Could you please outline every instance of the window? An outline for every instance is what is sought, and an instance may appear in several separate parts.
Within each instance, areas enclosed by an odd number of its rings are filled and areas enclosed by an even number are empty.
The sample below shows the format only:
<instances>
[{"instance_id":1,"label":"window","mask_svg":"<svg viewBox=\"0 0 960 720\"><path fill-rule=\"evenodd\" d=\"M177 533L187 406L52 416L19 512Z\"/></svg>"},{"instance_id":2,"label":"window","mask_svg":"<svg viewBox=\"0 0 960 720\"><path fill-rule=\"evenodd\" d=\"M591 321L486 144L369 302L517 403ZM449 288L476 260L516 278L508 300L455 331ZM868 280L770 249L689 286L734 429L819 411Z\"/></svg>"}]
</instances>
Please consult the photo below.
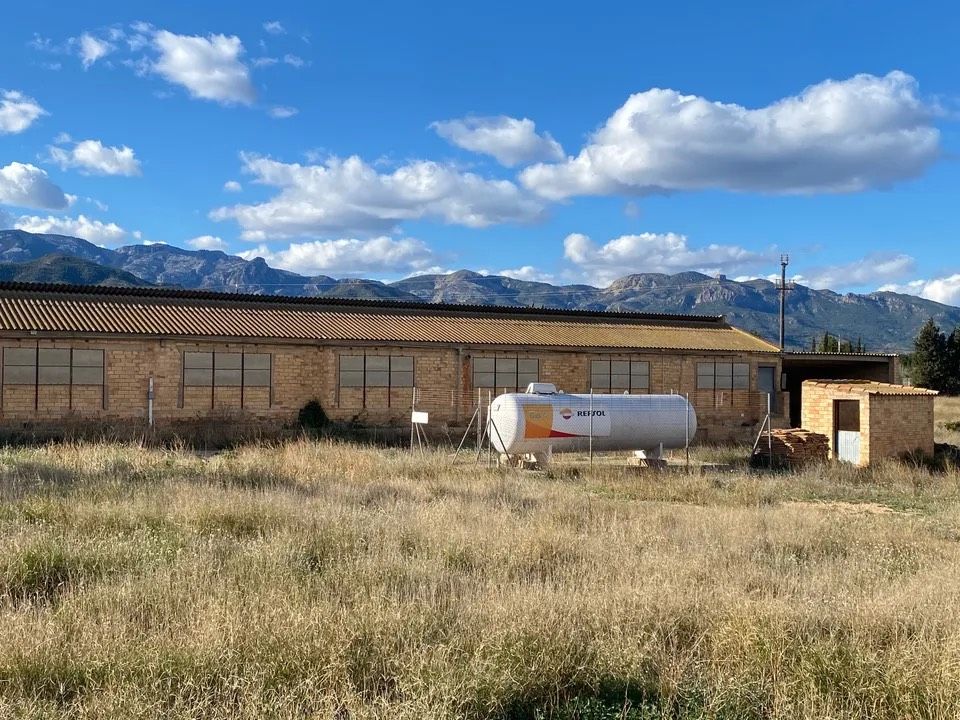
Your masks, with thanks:
<instances>
[{"instance_id":1,"label":"window","mask_svg":"<svg viewBox=\"0 0 960 720\"><path fill-rule=\"evenodd\" d=\"M183 383L185 387L270 387L271 355L263 353L215 352L183 352Z\"/></svg>"},{"instance_id":2,"label":"window","mask_svg":"<svg viewBox=\"0 0 960 720\"><path fill-rule=\"evenodd\" d=\"M728 390L748 390L750 386L750 375L749 364L745 363L717 362L702 362L697 364L697 389Z\"/></svg>"},{"instance_id":3,"label":"window","mask_svg":"<svg viewBox=\"0 0 960 720\"><path fill-rule=\"evenodd\" d=\"M633 360L592 360L591 364L590 387L596 393L615 393L632 392L649 390L649 362Z\"/></svg>"},{"instance_id":4,"label":"window","mask_svg":"<svg viewBox=\"0 0 960 720\"><path fill-rule=\"evenodd\" d=\"M344 388L397 388L414 386L414 358L409 356L340 355L339 360L339 387Z\"/></svg>"},{"instance_id":5,"label":"window","mask_svg":"<svg viewBox=\"0 0 960 720\"><path fill-rule=\"evenodd\" d=\"M11 385L103 385L104 350L49 348L4 348L3 357L3 383Z\"/></svg>"},{"instance_id":6,"label":"window","mask_svg":"<svg viewBox=\"0 0 960 720\"><path fill-rule=\"evenodd\" d=\"M504 389L510 391L524 391L530 383L539 382L539 360L535 358L497 357L475 357L473 361L473 388L485 388Z\"/></svg>"}]
</instances>

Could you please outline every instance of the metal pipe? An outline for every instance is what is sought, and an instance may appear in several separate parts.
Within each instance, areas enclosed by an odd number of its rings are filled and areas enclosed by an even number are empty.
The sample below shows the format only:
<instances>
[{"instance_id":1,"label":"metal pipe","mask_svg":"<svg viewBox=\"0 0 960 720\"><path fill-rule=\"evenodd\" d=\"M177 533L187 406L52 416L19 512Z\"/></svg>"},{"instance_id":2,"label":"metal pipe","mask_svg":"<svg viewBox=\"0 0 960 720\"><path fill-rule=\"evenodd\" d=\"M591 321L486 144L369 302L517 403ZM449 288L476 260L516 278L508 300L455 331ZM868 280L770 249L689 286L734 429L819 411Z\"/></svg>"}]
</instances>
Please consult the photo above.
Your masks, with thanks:
<instances>
[{"instance_id":1,"label":"metal pipe","mask_svg":"<svg viewBox=\"0 0 960 720\"><path fill-rule=\"evenodd\" d=\"M151 375L148 380L148 393L147 397L148 403L148 426L152 428L154 424L154 379Z\"/></svg>"}]
</instances>

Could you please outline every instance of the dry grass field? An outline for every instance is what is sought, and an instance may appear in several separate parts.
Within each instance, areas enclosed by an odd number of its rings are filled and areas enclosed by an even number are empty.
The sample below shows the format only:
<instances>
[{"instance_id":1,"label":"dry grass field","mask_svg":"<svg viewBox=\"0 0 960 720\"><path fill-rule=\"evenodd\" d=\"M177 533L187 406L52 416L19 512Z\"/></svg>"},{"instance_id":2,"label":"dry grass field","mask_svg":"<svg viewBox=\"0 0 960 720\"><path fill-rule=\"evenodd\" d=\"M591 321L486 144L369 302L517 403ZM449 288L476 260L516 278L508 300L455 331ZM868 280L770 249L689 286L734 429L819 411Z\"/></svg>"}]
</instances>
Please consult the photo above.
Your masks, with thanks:
<instances>
[{"instance_id":1,"label":"dry grass field","mask_svg":"<svg viewBox=\"0 0 960 720\"><path fill-rule=\"evenodd\" d=\"M891 463L868 471L833 466L777 475L741 471L693 475L565 466L551 474L521 474L465 465L451 469L447 454L420 456L328 442L305 441L243 448L209 458L126 445L84 444L0 451L0 717L331 718L960 718L960 475ZM960 415L960 404L943 405L939 423Z\"/></svg>"}]
</instances>

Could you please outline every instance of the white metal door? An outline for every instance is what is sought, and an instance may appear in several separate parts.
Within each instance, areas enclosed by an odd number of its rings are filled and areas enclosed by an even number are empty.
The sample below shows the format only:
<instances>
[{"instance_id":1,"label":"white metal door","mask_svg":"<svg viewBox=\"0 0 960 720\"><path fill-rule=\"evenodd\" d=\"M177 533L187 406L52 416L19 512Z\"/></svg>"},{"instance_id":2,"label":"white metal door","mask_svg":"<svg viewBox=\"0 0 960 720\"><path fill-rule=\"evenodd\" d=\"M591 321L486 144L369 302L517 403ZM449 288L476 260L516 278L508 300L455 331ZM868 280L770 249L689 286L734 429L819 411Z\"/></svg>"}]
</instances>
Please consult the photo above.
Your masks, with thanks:
<instances>
[{"instance_id":1,"label":"white metal door","mask_svg":"<svg viewBox=\"0 0 960 720\"><path fill-rule=\"evenodd\" d=\"M838 431L836 440L837 456L839 460L855 464L859 464L860 458L860 435L859 431Z\"/></svg>"}]
</instances>

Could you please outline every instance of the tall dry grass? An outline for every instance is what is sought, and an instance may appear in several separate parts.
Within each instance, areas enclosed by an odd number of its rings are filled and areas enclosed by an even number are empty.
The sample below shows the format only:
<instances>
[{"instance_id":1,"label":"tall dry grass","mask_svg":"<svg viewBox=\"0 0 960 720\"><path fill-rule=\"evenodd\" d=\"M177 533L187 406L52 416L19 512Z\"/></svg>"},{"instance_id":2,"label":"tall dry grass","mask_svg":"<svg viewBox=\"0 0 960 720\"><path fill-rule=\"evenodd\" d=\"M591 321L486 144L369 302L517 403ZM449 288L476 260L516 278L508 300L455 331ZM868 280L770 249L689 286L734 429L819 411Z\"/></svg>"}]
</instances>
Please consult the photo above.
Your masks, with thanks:
<instances>
[{"instance_id":1,"label":"tall dry grass","mask_svg":"<svg viewBox=\"0 0 960 720\"><path fill-rule=\"evenodd\" d=\"M466 465L451 468L445 453L425 457L330 442L303 442L248 447L210 458L104 443L0 451L0 717L353 718L795 718L957 718L960 706L960 476L891 464L874 469L818 468L787 475L648 473L605 467L520 475Z\"/></svg>"}]
</instances>

